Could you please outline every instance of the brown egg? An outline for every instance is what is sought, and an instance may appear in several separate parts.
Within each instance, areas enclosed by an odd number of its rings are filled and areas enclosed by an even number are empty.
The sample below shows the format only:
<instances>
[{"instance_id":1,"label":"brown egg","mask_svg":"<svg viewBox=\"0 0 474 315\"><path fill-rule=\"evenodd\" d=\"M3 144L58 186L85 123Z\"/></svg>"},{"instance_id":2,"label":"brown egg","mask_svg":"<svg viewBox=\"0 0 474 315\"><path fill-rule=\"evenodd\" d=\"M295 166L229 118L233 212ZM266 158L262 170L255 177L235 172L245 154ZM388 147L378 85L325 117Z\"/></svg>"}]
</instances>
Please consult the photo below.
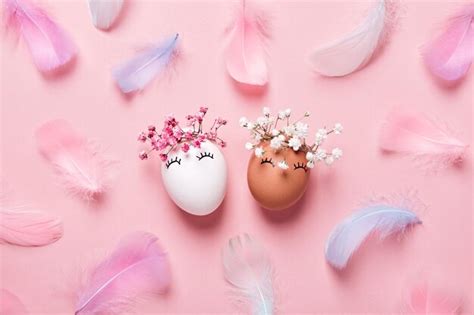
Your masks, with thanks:
<instances>
[{"instance_id":1,"label":"brown egg","mask_svg":"<svg viewBox=\"0 0 474 315\"><path fill-rule=\"evenodd\" d=\"M304 152L300 151L296 152L291 149L283 149L277 152L266 144L262 146L266 152L260 159L253 154L249 161L247 176L249 188L253 196L262 207L272 210L280 210L288 208L297 202L302 196L306 189L309 177L310 169L306 168L307 161ZM289 167L286 171L278 167L278 162L286 160Z\"/></svg>"}]
</instances>

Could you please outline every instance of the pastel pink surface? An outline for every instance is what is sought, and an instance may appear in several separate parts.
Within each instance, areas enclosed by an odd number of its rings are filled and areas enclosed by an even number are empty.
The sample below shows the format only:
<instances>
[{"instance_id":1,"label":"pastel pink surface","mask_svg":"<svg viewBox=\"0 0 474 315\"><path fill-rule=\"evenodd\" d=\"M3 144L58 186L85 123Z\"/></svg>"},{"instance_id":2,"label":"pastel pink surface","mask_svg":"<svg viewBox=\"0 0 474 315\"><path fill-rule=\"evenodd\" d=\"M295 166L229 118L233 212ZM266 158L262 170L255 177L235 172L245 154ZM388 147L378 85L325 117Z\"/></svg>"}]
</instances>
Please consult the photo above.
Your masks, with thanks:
<instances>
[{"instance_id":1,"label":"pastel pink surface","mask_svg":"<svg viewBox=\"0 0 474 315\"><path fill-rule=\"evenodd\" d=\"M68 72L53 78L44 78L32 64L25 45L5 38L2 42L1 87L1 176L22 196L64 220L64 236L57 243L40 248L1 247L1 286L17 294L32 314L71 314L75 302L61 293L70 290L70 281L94 253L112 250L121 237L134 230L144 230L156 234L167 250L172 272L172 285L167 294L140 307L140 313L228 313L236 311L221 266L221 248L230 237L243 232L251 234L266 247L276 271L276 302L281 313L313 312L328 313L393 313L402 310L404 292L421 273L463 293L463 311L473 312L472 264L472 150L467 154L464 164L431 174L419 169L409 158L382 155L377 146L380 125L392 108L400 105L429 114L446 122L459 132L459 138L472 146L473 71L457 87L441 87L430 76L419 53L419 46L433 35L445 19L460 7L460 2L402 2L403 17L389 44L366 68L345 78L331 79L314 76L304 60L311 49L353 28L371 4L367 2L302 1L275 1L272 11L272 37L268 46L269 85L259 90L242 89L227 75L224 57L224 30L232 17L234 5L225 1L127 1L123 16L111 32L98 32L91 23L86 1L39 1L74 40L79 50L77 61ZM275 214L262 210L248 192L245 174L249 154L244 148L248 133L237 126L240 116L257 117L265 104L275 110L291 106L295 115L310 109L312 133L319 127L339 122L344 123L344 134L331 140L327 145L343 147L345 157L331 168L323 167L313 170L306 195L289 213ZM204 104L210 107L210 115L221 115L230 121L221 133L230 145L223 150L229 165L229 187L224 204L214 215L202 218L190 216L179 210L166 195L161 179L158 158L142 162L136 157L140 149L135 136L149 124L161 122L163 115L173 112L180 118ZM103 198L94 203L69 196L55 180L50 169L37 152L33 135L37 127L54 118L64 118L88 138L98 139L120 162L120 175ZM324 244L331 228L370 195L401 192L415 188L428 209L419 215L424 223L401 241L369 242L354 256L348 270L337 273L324 261ZM143 92L131 97L124 97L113 83L111 69L139 48L178 31L182 40L182 54L170 76L149 85Z\"/></svg>"}]
</instances>

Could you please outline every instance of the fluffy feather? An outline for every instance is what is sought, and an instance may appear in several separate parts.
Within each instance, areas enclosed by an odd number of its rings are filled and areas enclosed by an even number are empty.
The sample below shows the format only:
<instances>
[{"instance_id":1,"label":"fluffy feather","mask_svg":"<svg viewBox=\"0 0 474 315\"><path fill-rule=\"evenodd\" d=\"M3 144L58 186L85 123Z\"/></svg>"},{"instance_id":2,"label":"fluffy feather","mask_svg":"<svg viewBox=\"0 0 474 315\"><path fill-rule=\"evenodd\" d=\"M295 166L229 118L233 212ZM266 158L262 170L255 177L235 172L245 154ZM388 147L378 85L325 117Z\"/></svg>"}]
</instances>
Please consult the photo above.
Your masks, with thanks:
<instances>
[{"instance_id":1,"label":"fluffy feather","mask_svg":"<svg viewBox=\"0 0 474 315\"><path fill-rule=\"evenodd\" d=\"M229 38L225 53L226 66L229 74L236 81L244 84L262 86L268 82L268 78L264 40L266 36L266 26L262 14L255 9L250 7L246 0L242 0L241 8L230 31Z\"/></svg>"},{"instance_id":2,"label":"fluffy feather","mask_svg":"<svg viewBox=\"0 0 474 315\"><path fill-rule=\"evenodd\" d=\"M381 135L379 143L381 149L386 151L410 154L422 158L435 165L440 165L454 163L461 161L467 146L458 139L443 129L423 115L416 114L402 111L393 111L388 117L381 130Z\"/></svg>"},{"instance_id":3,"label":"fluffy feather","mask_svg":"<svg viewBox=\"0 0 474 315\"><path fill-rule=\"evenodd\" d=\"M392 4L387 0L376 0L376 4L371 10L363 23L346 35L318 48L311 53L309 57L310 62L314 71L322 75L332 77L338 77L347 75L365 66L371 58L376 50L381 44L389 28L390 24L393 20L390 15L394 12Z\"/></svg>"},{"instance_id":4,"label":"fluffy feather","mask_svg":"<svg viewBox=\"0 0 474 315\"><path fill-rule=\"evenodd\" d=\"M130 311L139 297L163 293L169 285L171 276L166 254L158 243L158 239L152 234L144 232L135 232L125 237L111 254L89 273L84 287L79 295L74 314L118 314Z\"/></svg>"},{"instance_id":5,"label":"fluffy feather","mask_svg":"<svg viewBox=\"0 0 474 315\"><path fill-rule=\"evenodd\" d=\"M272 268L270 262L263 249L257 242L246 234L235 237L229 240L228 244L223 248L222 257L225 279L239 291L237 292L244 301L248 303L253 315L254 314L262 315L267 314L273 314L274 310L272 275Z\"/></svg>"},{"instance_id":6,"label":"fluffy feather","mask_svg":"<svg viewBox=\"0 0 474 315\"><path fill-rule=\"evenodd\" d=\"M350 258L368 236L376 232L381 239L396 233L402 232L410 226L421 223L420 219L410 210L406 208L382 204L376 204L359 210L355 213L344 220L333 229L326 242L325 255L329 264L338 269L345 268Z\"/></svg>"},{"instance_id":7,"label":"fluffy feather","mask_svg":"<svg viewBox=\"0 0 474 315\"><path fill-rule=\"evenodd\" d=\"M413 289L410 295L409 302L410 311L417 314L443 314L447 315L449 314L454 315L460 313L461 305L461 300L452 296L449 296L444 293L434 290L428 287L429 286L425 283L418 286Z\"/></svg>"},{"instance_id":8,"label":"fluffy feather","mask_svg":"<svg viewBox=\"0 0 474 315\"><path fill-rule=\"evenodd\" d=\"M63 234L63 228L62 221L55 217L41 211L25 209L6 209L3 205L0 209L0 243L8 243L21 246L42 246L50 244L61 238Z\"/></svg>"},{"instance_id":9,"label":"fluffy feather","mask_svg":"<svg viewBox=\"0 0 474 315\"><path fill-rule=\"evenodd\" d=\"M36 138L39 151L56 169L66 187L72 192L77 194L86 199L95 197L103 192L110 175L109 168L111 162L103 158L95 149L87 139L75 132L68 122L61 120L53 120L42 125L36 132Z\"/></svg>"},{"instance_id":10,"label":"fluffy feather","mask_svg":"<svg viewBox=\"0 0 474 315\"><path fill-rule=\"evenodd\" d=\"M123 0L88 0L92 20L95 27L102 30L108 30L114 23L120 14L123 4Z\"/></svg>"},{"instance_id":11,"label":"fluffy feather","mask_svg":"<svg viewBox=\"0 0 474 315\"><path fill-rule=\"evenodd\" d=\"M24 315L28 314L28 313L25 307L18 297L9 291L4 289L0 289L0 314L5 315Z\"/></svg>"},{"instance_id":12,"label":"fluffy feather","mask_svg":"<svg viewBox=\"0 0 474 315\"><path fill-rule=\"evenodd\" d=\"M164 71L174 58L177 52L177 47L179 34L175 34L167 39L163 42L141 52L130 60L119 66L113 70L113 76L122 92L127 93L133 92L141 90L150 82L161 73Z\"/></svg>"},{"instance_id":13,"label":"fluffy feather","mask_svg":"<svg viewBox=\"0 0 474 315\"><path fill-rule=\"evenodd\" d=\"M63 66L73 59L76 53L75 45L67 35L43 10L26 0L5 0L5 8L7 25L12 27L18 31L26 43L32 56L34 62L39 70L43 72L48 72Z\"/></svg>"},{"instance_id":14,"label":"fluffy feather","mask_svg":"<svg viewBox=\"0 0 474 315\"><path fill-rule=\"evenodd\" d=\"M465 76L472 63L474 56L474 4L467 4L458 14L451 18L445 31L422 49L422 53L425 63L430 71L438 77L446 81L455 81Z\"/></svg>"}]
</instances>

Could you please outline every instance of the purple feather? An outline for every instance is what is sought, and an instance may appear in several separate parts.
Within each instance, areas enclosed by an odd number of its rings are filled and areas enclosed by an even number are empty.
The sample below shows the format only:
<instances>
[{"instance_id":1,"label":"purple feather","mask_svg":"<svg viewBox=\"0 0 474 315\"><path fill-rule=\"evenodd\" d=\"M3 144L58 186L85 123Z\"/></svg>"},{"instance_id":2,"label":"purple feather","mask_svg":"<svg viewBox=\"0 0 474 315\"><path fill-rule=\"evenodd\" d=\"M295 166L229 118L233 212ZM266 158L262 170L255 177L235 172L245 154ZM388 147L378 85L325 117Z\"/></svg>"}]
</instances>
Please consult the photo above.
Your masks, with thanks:
<instances>
[{"instance_id":1,"label":"purple feather","mask_svg":"<svg viewBox=\"0 0 474 315\"><path fill-rule=\"evenodd\" d=\"M168 286L170 282L170 271L166 255L153 234L142 232L135 232L124 238L112 254L103 261L94 269L90 273L84 288L80 294L76 307L75 314L118 314L128 311L139 296L162 293Z\"/></svg>"},{"instance_id":2,"label":"purple feather","mask_svg":"<svg viewBox=\"0 0 474 315\"><path fill-rule=\"evenodd\" d=\"M179 34L176 34L161 43L141 52L130 60L119 66L113 70L113 76L122 92L127 93L133 92L141 90L158 75L164 71L174 58L178 42L178 38Z\"/></svg>"},{"instance_id":3,"label":"purple feather","mask_svg":"<svg viewBox=\"0 0 474 315\"><path fill-rule=\"evenodd\" d=\"M398 207L387 205L372 205L358 211L343 221L334 228L327 240L325 253L327 262L337 269L344 269L352 255L360 246L367 237L373 233L378 232L379 237L382 239L390 235L401 232L410 226L416 224L421 224L420 220L415 213L404 207Z\"/></svg>"}]
</instances>

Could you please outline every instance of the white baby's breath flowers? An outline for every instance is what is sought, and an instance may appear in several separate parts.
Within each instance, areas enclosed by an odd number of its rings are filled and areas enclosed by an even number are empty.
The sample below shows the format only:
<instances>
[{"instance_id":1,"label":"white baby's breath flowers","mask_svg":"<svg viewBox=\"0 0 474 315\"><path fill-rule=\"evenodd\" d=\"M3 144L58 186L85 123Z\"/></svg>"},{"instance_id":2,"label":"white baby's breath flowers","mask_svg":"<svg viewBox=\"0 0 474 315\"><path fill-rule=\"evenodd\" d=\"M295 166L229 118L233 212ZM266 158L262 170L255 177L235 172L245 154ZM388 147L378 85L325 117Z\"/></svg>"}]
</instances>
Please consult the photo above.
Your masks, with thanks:
<instances>
[{"instance_id":1,"label":"white baby's breath flowers","mask_svg":"<svg viewBox=\"0 0 474 315\"><path fill-rule=\"evenodd\" d=\"M280 135L276 137L271 139L270 143L270 147L274 149L279 150L282 146L283 142L285 139L286 138L282 135Z\"/></svg>"},{"instance_id":2,"label":"white baby's breath flowers","mask_svg":"<svg viewBox=\"0 0 474 315\"><path fill-rule=\"evenodd\" d=\"M297 137L293 137L289 140L288 145L288 146L292 148L294 151L298 151L301 146L301 140Z\"/></svg>"},{"instance_id":3,"label":"white baby's breath flowers","mask_svg":"<svg viewBox=\"0 0 474 315\"><path fill-rule=\"evenodd\" d=\"M295 135L301 138L306 138L308 134L308 130L309 128L308 124L303 123L301 122L297 122L295 126Z\"/></svg>"},{"instance_id":4,"label":"white baby's breath flowers","mask_svg":"<svg viewBox=\"0 0 474 315\"><path fill-rule=\"evenodd\" d=\"M329 165L333 164L334 160L335 160L333 156L332 155L328 155L325 159L325 163L328 165Z\"/></svg>"},{"instance_id":5,"label":"white baby's breath flowers","mask_svg":"<svg viewBox=\"0 0 474 315\"><path fill-rule=\"evenodd\" d=\"M270 113L270 108L268 107L263 107L263 110L262 111L264 116L269 117L271 112Z\"/></svg>"},{"instance_id":6,"label":"white baby's breath flowers","mask_svg":"<svg viewBox=\"0 0 474 315\"><path fill-rule=\"evenodd\" d=\"M339 148L334 148L332 151L331 155L337 160L341 158L343 154L342 150Z\"/></svg>"},{"instance_id":7,"label":"white baby's breath flowers","mask_svg":"<svg viewBox=\"0 0 474 315\"><path fill-rule=\"evenodd\" d=\"M335 134L341 134L343 130L343 128L342 124L338 123L336 123L334 127L334 129L333 129Z\"/></svg>"},{"instance_id":8,"label":"white baby's breath flowers","mask_svg":"<svg viewBox=\"0 0 474 315\"><path fill-rule=\"evenodd\" d=\"M262 117L258 117L256 123L257 121L257 124L263 127L267 125L269 121L268 118L269 117L264 116L260 116Z\"/></svg>"},{"instance_id":9,"label":"white baby's breath flowers","mask_svg":"<svg viewBox=\"0 0 474 315\"><path fill-rule=\"evenodd\" d=\"M257 147L254 152L256 157L260 157L259 158L263 157L263 156L265 152L263 148L261 147Z\"/></svg>"},{"instance_id":10,"label":"white baby's breath flowers","mask_svg":"<svg viewBox=\"0 0 474 315\"><path fill-rule=\"evenodd\" d=\"M283 161L278 162L278 167L283 170L287 170L289 167L286 161L282 160Z\"/></svg>"},{"instance_id":11,"label":"white baby's breath flowers","mask_svg":"<svg viewBox=\"0 0 474 315\"><path fill-rule=\"evenodd\" d=\"M276 151L290 149L296 152L304 152L307 161L305 167L308 169L314 168L316 163L323 162L329 166L341 158L343 153L340 148L335 148L328 152L321 147L330 134L341 134L343 130L342 124L336 123L332 129L322 128L318 129L315 135L315 140L314 144L308 144L308 136L309 126L301 120L310 116L310 112L305 112L303 117L292 122L290 119L292 113L291 109L281 110L273 115L269 107L264 107L262 110L263 115L259 117L253 122L244 117L239 120L239 125L249 130L252 140L244 146L249 150L253 150L255 155L260 158L266 153L262 145L269 145L269 148ZM278 167L284 170L289 169L288 163L283 160L275 162ZM278 126L279 122L283 126Z\"/></svg>"},{"instance_id":12,"label":"white baby's breath flowers","mask_svg":"<svg viewBox=\"0 0 474 315\"><path fill-rule=\"evenodd\" d=\"M245 148L248 150L253 150L254 146L252 143L248 142L245 144Z\"/></svg>"},{"instance_id":13,"label":"white baby's breath flowers","mask_svg":"<svg viewBox=\"0 0 474 315\"><path fill-rule=\"evenodd\" d=\"M321 161L325 159L327 155L326 151L327 150L321 148L317 149L317 150L315 154L316 159L319 161Z\"/></svg>"},{"instance_id":14,"label":"white baby's breath flowers","mask_svg":"<svg viewBox=\"0 0 474 315\"><path fill-rule=\"evenodd\" d=\"M295 133L296 129L294 125L290 125L283 128L284 133L288 136L292 136Z\"/></svg>"}]
</instances>

